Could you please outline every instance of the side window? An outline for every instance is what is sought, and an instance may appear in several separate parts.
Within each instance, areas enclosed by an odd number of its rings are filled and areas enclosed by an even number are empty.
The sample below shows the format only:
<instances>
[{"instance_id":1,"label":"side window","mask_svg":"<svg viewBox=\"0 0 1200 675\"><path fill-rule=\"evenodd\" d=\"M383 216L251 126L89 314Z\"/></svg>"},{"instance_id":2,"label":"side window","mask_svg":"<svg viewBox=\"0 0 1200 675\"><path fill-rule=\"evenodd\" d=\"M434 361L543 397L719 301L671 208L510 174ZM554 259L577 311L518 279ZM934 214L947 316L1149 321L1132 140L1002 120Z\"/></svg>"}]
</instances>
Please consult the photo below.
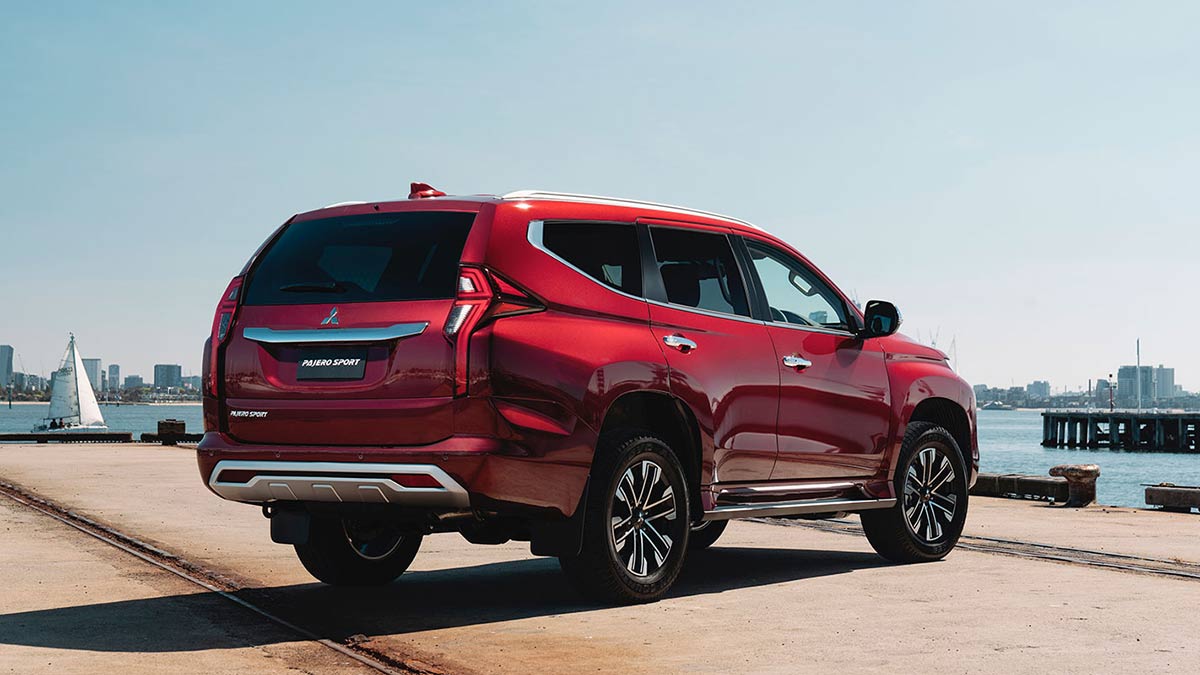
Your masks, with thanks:
<instances>
[{"instance_id":1,"label":"side window","mask_svg":"<svg viewBox=\"0 0 1200 675\"><path fill-rule=\"evenodd\" d=\"M766 296L772 320L776 322L848 330L848 325L845 307L839 296L805 266L791 257L777 250L750 240L746 240L747 247Z\"/></svg>"},{"instance_id":2,"label":"side window","mask_svg":"<svg viewBox=\"0 0 1200 675\"><path fill-rule=\"evenodd\" d=\"M669 303L724 313L750 317L745 287L733 252L726 235L689 230L651 227L651 234L659 270Z\"/></svg>"},{"instance_id":3,"label":"side window","mask_svg":"<svg viewBox=\"0 0 1200 675\"><path fill-rule=\"evenodd\" d=\"M599 282L634 296L642 296L641 266L637 231L635 225L629 224L572 222L548 222L543 225L542 243L547 249Z\"/></svg>"}]
</instances>

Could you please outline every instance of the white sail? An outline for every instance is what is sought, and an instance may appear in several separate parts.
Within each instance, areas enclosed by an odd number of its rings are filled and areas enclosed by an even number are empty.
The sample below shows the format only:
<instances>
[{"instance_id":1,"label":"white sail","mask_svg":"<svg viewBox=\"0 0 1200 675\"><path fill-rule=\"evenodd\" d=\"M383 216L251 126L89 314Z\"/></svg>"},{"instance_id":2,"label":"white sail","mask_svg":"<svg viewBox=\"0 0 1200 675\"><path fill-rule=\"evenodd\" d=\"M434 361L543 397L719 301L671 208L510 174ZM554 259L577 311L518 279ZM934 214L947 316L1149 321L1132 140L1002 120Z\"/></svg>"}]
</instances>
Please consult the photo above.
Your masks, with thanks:
<instances>
[{"instance_id":1,"label":"white sail","mask_svg":"<svg viewBox=\"0 0 1200 675\"><path fill-rule=\"evenodd\" d=\"M44 424L34 430L37 431L107 429L102 414L72 335L59 369L52 374L52 392L49 412Z\"/></svg>"},{"instance_id":2,"label":"white sail","mask_svg":"<svg viewBox=\"0 0 1200 675\"><path fill-rule=\"evenodd\" d=\"M60 420L78 423L79 411L79 404L78 383L76 375L76 361L75 346L73 338L68 345L59 369L52 374L52 389L51 400L48 418L52 420Z\"/></svg>"},{"instance_id":3,"label":"white sail","mask_svg":"<svg viewBox=\"0 0 1200 675\"><path fill-rule=\"evenodd\" d=\"M73 335L69 348L74 352L75 370L77 375L76 386L78 397L77 405L80 425L87 427L105 426L105 423L93 389L83 365L81 356L75 346Z\"/></svg>"}]
</instances>

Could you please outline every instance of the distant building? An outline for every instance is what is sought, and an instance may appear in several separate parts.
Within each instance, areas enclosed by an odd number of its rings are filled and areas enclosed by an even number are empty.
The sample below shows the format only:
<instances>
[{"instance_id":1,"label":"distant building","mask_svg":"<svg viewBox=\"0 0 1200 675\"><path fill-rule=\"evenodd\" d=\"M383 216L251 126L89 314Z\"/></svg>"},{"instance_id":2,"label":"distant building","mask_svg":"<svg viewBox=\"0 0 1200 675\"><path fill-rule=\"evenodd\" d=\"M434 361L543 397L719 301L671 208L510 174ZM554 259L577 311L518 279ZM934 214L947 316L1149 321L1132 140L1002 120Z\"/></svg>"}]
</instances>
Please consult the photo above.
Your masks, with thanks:
<instances>
[{"instance_id":1,"label":"distant building","mask_svg":"<svg viewBox=\"0 0 1200 675\"><path fill-rule=\"evenodd\" d=\"M138 375L130 375L125 377L123 385L123 389L139 389L144 387L145 385L143 378Z\"/></svg>"},{"instance_id":2,"label":"distant building","mask_svg":"<svg viewBox=\"0 0 1200 675\"><path fill-rule=\"evenodd\" d=\"M1160 364L1154 370L1154 395L1156 399L1172 399L1176 397L1175 373L1175 368L1166 368Z\"/></svg>"},{"instance_id":3,"label":"distant building","mask_svg":"<svg viewBox=\"0 0 1200 675\"><path fill-rule=\"evenodd\" d=\"M1139 403L1143 406L1152 405L1154 398L1154 369L1150 366L1140 366L1140 372L1138 366L1128 365L1119 367L1117 378L1117 404L1122 407L1136 407Z\"/></svg>"},{"instance_id":4,"label":"distant building","mask_svg":"<svg viewBox=\"0 0 1200 675\"><path fill-rule=\"evenodd\" d=\"M121 382L120 371L120 366L117 364L110 364L107 369L107 379L108 385L111 390L119 390Z\"/></svg>"},{"instance_id":5,"label":"distant building","mask_svg":"<svg viewBox=\"0 0 1200 675\"><path fill-rule=\"evenodd\" d=\"M108 381L107 372L103 368L100 372L100 382L97 390L102 392L108 390Z\"/></svg>"},{"instance_id":6,"label":"distant building","mask_svg":"<svg viewBox=\"0 0 1200 675\"><path fill-rule=\"evenodd\" d=\"M0 387L7 387L11 382L13 374L13 366L14 350L12 346L8 345L0 345Z\"/></svg>"},{"instance_id":7,"label":"distant building","mask_svg":"<svg viewBox=\"0 0 1200 675\"><path fill-rule=\"evenodd\" d=\"M201 377L197 375L187 376L182 378L182 387L199 390L201 386Z\"/></svg>"},{"instance_id":8,"label":"distant building","mask_svg":"<svg viewBox=\"0 0 1200 675\"><path fill-rule=\"evenodd\" d=\"M101 383L101 359L95 358L85 358L81 360L93 390L99 390Z\"/></svg>"},{"instance_id":9,"label":"distant building","mask_svg":"<svg viewBox=\"0 0 1200 675\"><path fill-rule=\"evenodd\" d=\"M180 365L174 364L156 364L154 367L154 387L157 389L164 389L173 387L177 388L182 386L182 369Z\"/></svg>"},{"instance_id":10,"label":"distant building","mask_svg":"<svg viewBox=\"0 0 1200 675\"><path fill-rule=\"evenodd\" d=\"M1029 399L1049 399L1051 394L1050 385L1049 381L1034 381L1026 386L1025 390L1026 394Z\"/></svg>"},{"instance_id":11,"label":"distant building","mask_svg":"<svg viewBox=\"0 0 1200 675\"><path fill-rule=\"evenodd\" d=\"M1093 401L1097 406L1105 406L1109 405L1110 399L1110 395L1116 395L1112 390L1110 382L1103 378L1096 381L1094 392Z\"/></svg>"},{"instance_id":12,"label":"distant building","mask_svg":"<svg viewBox=\"0 0 1200 675\"><path fill-rule=\"evenodd\" d=\"M41 390L41 378L35 375L18 372L13 372L10 382L14 392L36 392Z\"/></svg>"}]
</instances>

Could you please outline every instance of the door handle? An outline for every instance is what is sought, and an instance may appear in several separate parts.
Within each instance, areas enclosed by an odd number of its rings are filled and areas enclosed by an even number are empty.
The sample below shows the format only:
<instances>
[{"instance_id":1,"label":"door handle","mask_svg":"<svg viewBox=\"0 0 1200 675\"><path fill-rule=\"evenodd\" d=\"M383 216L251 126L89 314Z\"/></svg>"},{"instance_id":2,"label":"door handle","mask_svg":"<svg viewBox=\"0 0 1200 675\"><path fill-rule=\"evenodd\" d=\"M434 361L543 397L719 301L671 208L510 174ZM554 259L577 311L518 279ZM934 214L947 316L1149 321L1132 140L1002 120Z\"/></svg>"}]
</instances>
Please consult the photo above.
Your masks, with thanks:
<instances>
[{"instance_id":1,"label":"door handle","mask_svg":"<svg viewBox=\"0 0 1200 675\"><path fill-rule=\"evenodd\" d=\"M802 370L812 366L812 362L798 355L790 355L783 357L782 361L784 365L790 368L794 368L798 370Z\"/></svg>"},{"instance_id":2,"label":"door handle","mask_svg":"<svg viewBox=\"0 0 1200 675\"><path fill-rule=\"evenodd\" d=\"M694 341L677 334L673 334L662 337L663 344L676 349L681 352L686 353L697 348L698 344Z\"/></svg>"}]
</instances>

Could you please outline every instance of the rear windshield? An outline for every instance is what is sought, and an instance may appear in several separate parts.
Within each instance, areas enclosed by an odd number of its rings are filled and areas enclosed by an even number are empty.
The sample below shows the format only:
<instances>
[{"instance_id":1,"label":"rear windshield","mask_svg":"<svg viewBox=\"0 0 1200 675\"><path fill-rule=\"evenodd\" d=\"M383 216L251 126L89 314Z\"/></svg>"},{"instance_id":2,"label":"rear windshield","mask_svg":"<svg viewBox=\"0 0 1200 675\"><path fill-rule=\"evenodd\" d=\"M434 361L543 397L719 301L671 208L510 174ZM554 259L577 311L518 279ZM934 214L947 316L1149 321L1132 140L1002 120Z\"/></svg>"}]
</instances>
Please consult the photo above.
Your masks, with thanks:
<instances>
[{"instance_id":1,"label":"rear windshield","mask_svg":"<svg viewBox=\"0 0 1200 675\"><path fill-rule=\"evenodd\" d=\"M248 305L280 305L334 302L375 302L451 298L455 296L460 257L475 214L454 212L405 212L312 220L292 223L264 253L254 269L244 301Z\"/></svg>"}]
</instances>

